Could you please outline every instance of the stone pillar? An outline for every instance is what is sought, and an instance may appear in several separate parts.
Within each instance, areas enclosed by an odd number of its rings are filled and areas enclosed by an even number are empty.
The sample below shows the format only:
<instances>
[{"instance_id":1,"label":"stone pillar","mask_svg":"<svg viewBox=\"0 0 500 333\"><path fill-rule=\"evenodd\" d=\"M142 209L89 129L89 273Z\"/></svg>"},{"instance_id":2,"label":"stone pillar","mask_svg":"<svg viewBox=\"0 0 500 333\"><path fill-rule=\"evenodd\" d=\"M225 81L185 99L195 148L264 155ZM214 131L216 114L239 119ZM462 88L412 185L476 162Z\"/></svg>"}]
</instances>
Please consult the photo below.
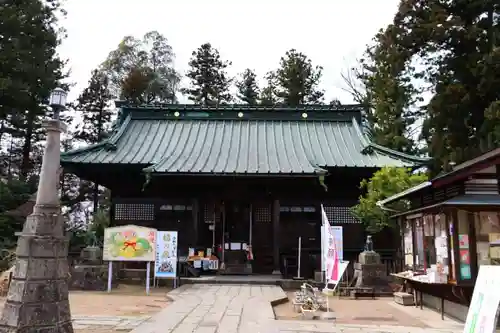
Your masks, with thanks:
<instances>
[{"instance_id":1,"label":"stone pillar","mask_svg":"<svg viewBox=\"0 0 500 333\"><path fill-rule=\"evenodd\" d=\"M60 212L60 207L58 195L58 183L60 155L60 133L66 127L57 120L50 120L43 124L47 131L47 141L44 153L36 202L33 213L28 217L18 240L16 253L17 257L12 279L7 298L0 321L0 332L21 333L49 332L54 333L73 333L68 295L68 240L64 234L64 222Z\"/></svg>"},{"instance_id":2,"label":"stone pillar","mask_svg":"<svg viewBox=\"0 0 500 333\"><path fill-rule=\"evenodd\" d=\"M60 157L60 134L66 130L66 126L58 120L50 120L43 123L43 125L47 132L46 146L44 152L40 174L39 183L35 207L41 207L48 208L49 206L53 209L58 208L53 211L59 215L59 198L58 187L59 179Z\"/></svg>"},{"instance_id":3,"label":"stone pillar","mask_svg":"<svg viewBox=\"0 0 500 333\"><path fill-rule=\"evenodd\" d=\"M280 224L280 204L278 199L273 200L272 211L273 238L273 270L272 275L281 275L279 258L280 256L279 238Z\"/></svg>"}]
</instances>

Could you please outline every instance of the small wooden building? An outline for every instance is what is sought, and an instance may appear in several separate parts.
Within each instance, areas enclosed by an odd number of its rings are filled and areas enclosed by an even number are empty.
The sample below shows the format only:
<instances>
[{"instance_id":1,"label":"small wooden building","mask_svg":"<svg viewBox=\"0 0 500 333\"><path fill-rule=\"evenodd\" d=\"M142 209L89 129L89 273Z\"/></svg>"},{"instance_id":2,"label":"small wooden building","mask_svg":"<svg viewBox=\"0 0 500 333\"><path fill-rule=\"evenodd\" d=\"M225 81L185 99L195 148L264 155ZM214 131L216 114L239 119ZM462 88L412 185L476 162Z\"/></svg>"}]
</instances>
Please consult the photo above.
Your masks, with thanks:
<instances>
[{"instance_id":1,"label":"small wooden building","mask_svg":"<svg viewBox=\"0 0 500 333\"><path fill-rule=\"evenodd\" d=\"M237 105L206 107L194 105L156 105L134 106L116 102L121 109L114 131L108 139L98 144L62 154L61 163L65 169L85 179L94 181L111 190L113 203L111 215L113 225L132 224L154 227L160 230L178 230L180 255L187 254L188 247L203 248L224 248L226 253L224 261L239 260L227 253L242 244L251 244L254 256L253 272L265 274L278 273L295 274L297 270L290 271L296 262L298 236L302 236L302 276L310 277L320 266L320 233L321 217L320 208L323 203L332 224L344 226L344 251L346 260L353 260L362 249L364 242L364 227L350 215L349 208L355 205L360 194L359 185L361 180L370 176L378 169L385 166L412 167L421 165L428 160L402 154L372 143L364 133L362 122L362 109L359 105L331 106L305 106L296 108ZM395 249L389 237L381 243L387 249Z\"/></svg>"},{"instance_id":2,"label":"small wooden building","mask_svg":"<svg viewBox=\"0 0 500 333\"><path fill-rule=\"evenodd\" d=\"M409 209L394 215L401 226L402 245L407 269L422 273L440 267L444 268L443 279L436 281L431 280L420 283L410 279L411 284L418 293L417 299L424 305L437 309L446 314L461 320L465 320L480 265L500 265L500 197L499 193L500 161L500 149L496 149L471 160L458 165L451 171L415 187L386 199L379 203L384 207L390 207L391 203L404 200L409 204Z\"/></svg>"}]
</instances>

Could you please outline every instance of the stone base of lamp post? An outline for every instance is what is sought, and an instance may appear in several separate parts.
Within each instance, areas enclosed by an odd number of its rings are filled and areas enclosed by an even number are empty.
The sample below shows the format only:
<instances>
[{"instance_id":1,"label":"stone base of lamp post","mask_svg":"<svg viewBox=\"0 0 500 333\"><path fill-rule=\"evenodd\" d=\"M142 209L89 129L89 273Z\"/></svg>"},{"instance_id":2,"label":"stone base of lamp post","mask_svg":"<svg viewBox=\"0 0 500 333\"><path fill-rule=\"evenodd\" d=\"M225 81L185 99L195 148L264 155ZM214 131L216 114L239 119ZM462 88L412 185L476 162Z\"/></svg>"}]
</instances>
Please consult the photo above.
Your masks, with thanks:
<instances>
[{"instance_id":1,"label":"stone base of lamp post","mask_svg":"<svg viewBox=\"0 0 500 333\"><path fill-rule=\"evenodd\" d=\"M16 253L16 262L6 302L0 320L0 333L73 333L68 294L68 286L69 270L67 257L69 241L64 234L64 223L60 210L57 185L60 155L60 132L64 130L64 126L59 120L51 120L44 123L47 133L47 141L44 153L36 202L33 213L28 216L18 239Z\"/></svg>"},{"instance_id":2,"label":"stone base of lamp post","mask_svg":"<svg viewBox=\"0 0 500 333\"><path fill-rule=\"evenodd\" d=\"M64 235L62 217L58 212L59 207L36 206L33 214L28 217L18 241L16 253L17 259L7 299L0 321L0 332L25 333L73 333L68 296L68 263L67 259L68 245L68 240Z\"/></svg>"}]
</instances>

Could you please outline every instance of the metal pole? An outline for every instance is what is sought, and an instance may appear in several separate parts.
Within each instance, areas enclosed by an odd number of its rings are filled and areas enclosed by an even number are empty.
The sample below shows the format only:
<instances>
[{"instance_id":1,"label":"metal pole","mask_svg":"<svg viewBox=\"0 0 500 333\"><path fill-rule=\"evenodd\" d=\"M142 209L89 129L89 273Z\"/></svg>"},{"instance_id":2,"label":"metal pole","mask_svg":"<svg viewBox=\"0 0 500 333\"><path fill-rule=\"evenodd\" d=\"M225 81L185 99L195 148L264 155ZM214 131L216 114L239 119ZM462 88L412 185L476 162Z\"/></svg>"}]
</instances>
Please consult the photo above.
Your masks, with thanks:
<instances>
[{"instance_id":1,"label":"metal pole","mask_svg":"<svg viewBox=\"0 0 500 333\"><path fill-rule=\"evenodd\" d=\"M146 271L146 294L149 295L150 291L150 273L151 267L150 262L147 262Z\"/></svg>"},{"instance_id":2,"label":"metal pole","mask_svg":"<svg viewBox=\"0 0 500 333\"><path fill-rule=\"evenodd\" d=\"M108 264L108 276L107 287L107 291L108 293L111 292L112 286L112 280L113 268L112 261L109 261Z\"/></svg>"},{"instance_id":3,"label":"metal pole","mask_svg":"<svg viewBox=\"0 0 500 333\"><path fill-rule=\"evenodd\" d=\"M301 279L300 270L301 272L301 237L299 237L298 240L298 254L297 277L295 278L300 279Z\"/></svg>"},{"instance_id":4,"label":"metal pole","mask_svg":"<svg viewBox=\"0 0 500 333\"><path fill-rule=\"evenodd\" d=\"M225 210L225 206L224 201L221 206L222 208L222 261L221 265L225 268L225 227L226 217Z\"/></svg>"}]
</instances>

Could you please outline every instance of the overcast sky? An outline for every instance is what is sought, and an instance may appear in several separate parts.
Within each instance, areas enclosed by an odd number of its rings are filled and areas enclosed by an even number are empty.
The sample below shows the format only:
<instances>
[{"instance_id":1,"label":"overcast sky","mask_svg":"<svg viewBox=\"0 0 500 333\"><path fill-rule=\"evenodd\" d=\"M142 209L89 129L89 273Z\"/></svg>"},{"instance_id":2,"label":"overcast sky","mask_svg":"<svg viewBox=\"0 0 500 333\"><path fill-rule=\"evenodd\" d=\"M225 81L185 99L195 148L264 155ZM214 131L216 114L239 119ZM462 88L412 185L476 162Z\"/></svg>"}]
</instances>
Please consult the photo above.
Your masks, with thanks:
<instances>
[{"instance_id":1,"label":"overcast sky","mask_svg":"<svg viewBox=\"0 0 500 333\"><path fill-rule=\"evenodd\" d=\"M233 62L229 72L233 76L248 68L255 69L260 77L277 67L280 57L289 49L294 48L306 54L316 64L324 67L321 86L326 92L327 101L337 97L343 104L352 102L351 97L342 90L343 85L340 73L348 69L362 53L366 45L378 30L390 23L400 0L246 0L70 0L66 0L67 17L61 22L67 30L68 37L60 48L60 54L69 61L71 72L70 81L77 84L70 93L70 99L74 99L86 85L92 69L96 68L127 34L141 38L147 31L156 30L168 38L176 55L175 67L183 74L187 71L187 64L192 51L205 42L209 42L220 51L223 58Z\"/></svg>"}]
</instances>

